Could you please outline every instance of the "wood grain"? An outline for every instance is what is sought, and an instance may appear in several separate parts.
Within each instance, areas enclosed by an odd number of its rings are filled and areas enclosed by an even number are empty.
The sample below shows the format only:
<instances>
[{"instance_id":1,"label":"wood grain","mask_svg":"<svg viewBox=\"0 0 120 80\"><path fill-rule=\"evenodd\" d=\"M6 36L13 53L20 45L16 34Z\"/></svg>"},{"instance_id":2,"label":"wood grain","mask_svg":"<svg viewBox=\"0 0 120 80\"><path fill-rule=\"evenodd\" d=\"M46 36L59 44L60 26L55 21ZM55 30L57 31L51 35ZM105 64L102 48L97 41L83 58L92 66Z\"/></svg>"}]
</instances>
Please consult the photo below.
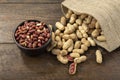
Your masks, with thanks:
<instances>
[{"instance_id":1,"label":"wood grain","mask_svg":"<svg viewBox=\"0 0 120 80\"><path fill-rule=\"evenodd\" d=\"M41 53L41 55L37 57L30 57L26 56L17 48L15 44L2 44L4 45L0 45L0 72L1 80L119 80L120 78L120 66L119 62L120 60L120 56L119 51L120 53L120 49L118 49L110 54L105 51L103 51L104 63L100 65L95 62L95 58L94 51L95 53L95 48L92 48L87 52L86 53L88 57L88 60L84 63L78 65L77 68L77 74L70 76L68 73L68 66L70 65L64 65L57 61L56 57L52 55L49 53Z\"/></svg>"},{"instance_id":2,"label":"wood grain","mask_svg":"<svg viewBox=\"0 0 120 80\"><path fill-rule=\"evenodd\" d=\"M53 5L49 4L11 4L13 5L9 4L1 4L0 7L0 26L1 24L0 29L0 43L13 43L12 37L13 31L17 26L19 24L25 20L34 19L43 21L48 24L52 24L54 25L56 21L57 21L61 18L60 17L62 14L60 6L60 4L51 4Z\"/></svg>"},{"instance_id":3,"label":"wood grain","mask_svg":"<svg viewBox=\"0 0 120 80\"><path fill-rule=\"evenodd\" d=\"M88 57L87 61L84 63L78 65L77 68L77 72L76 74L72 76L68 74L68 70L69 64L68 65L64 65L57 61L56 56L46 52L45 53L41 53L41 55L37 57L29 57L25 55L19 50L15 44L13 44L14 42L12 39L12 34L15 27L20 23L25 20L32 19L42 20L48 24L50 24L54 25L56 21L58 21L62 15L60 4L61 1L64 1L62 0L0 0L0 80L120 80L120 63L119 65L120 57L120 48L110 53L102 49L101 49L103 54L104 60L104 62L100 65L95 62L95 50L98 48L90 48L89 51L85 52Z\"/></svg>"},{"instance_id":4,"label":"wood grain","mask_svg":"<svg viewBox=\"0 0 120 80\"><path fill-rule=\"evenodd\" d=\"M59 3L63 1L64 0L0 0L0 3L4 4L2 3L6 4L11 3L16 3L14 4L18 3L29 4L34 3L38 3L36 4L41 3Z\"/></svg>"}]
</instances>

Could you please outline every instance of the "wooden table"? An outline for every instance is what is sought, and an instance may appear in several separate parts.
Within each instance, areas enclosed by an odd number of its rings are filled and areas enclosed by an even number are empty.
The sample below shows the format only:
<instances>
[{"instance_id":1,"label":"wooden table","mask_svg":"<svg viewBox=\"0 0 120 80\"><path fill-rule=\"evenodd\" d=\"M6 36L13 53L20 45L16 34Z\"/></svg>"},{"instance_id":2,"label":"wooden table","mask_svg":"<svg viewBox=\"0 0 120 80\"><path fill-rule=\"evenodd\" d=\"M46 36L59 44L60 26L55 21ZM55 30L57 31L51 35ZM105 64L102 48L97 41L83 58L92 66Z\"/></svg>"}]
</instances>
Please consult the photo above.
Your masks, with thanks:
<instances>
[{"instance_id":1,"label":"wooden table","mask_svg":"<svg viewBox=\"0 0 120 80\"><path fill-rule=\"evenodd\" d=\"M55 22L59 20L62 15L60 4L63 0L0 0L0 80L120 80L120 48L110 53L104 50L103 51L104 62L100 65L95 62L95 54L94 56L95 50L97 48L90 48L86 53L88 57L88 60L84 63L78 65L77 68L77 72L75 75L71 76L68 74L68 66L70 65L64 65L57 61L56 57L48 53L42 53L42 55L38 57L29 57L24 55L16 46L12 38L12 34L15 27L21 22L25 20L32 19L42 20L43 21L50 24L54 25Z\"/></svg>"}]
</instances>

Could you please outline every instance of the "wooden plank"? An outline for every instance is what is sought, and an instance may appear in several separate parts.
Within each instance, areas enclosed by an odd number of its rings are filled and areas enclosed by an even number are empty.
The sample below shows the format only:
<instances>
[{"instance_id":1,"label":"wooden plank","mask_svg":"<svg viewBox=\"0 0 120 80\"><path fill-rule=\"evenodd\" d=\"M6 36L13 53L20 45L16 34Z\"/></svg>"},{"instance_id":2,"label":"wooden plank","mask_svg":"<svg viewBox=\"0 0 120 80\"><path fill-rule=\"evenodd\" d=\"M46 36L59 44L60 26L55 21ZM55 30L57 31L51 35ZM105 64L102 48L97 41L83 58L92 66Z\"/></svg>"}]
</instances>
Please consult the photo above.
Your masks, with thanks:
<instances>
[{"instance_id":1,"label":"wooden plank","mask_svg":"<svg viewBox=\"0 0 120 80\"><path fill-rule=\"evenodd\" d=\"M88 60L84 63L78 65L77 68L77 74L70 76L68 73L68 65L63 65L59 62L57 61L56 57L50 54L46 53L40 53L42 54L38 57L30 57L23 55L20 51L16 46L15 44L1 44L0 47L0 76L1 80L120 80L120 67L119 60L120 62L120 57L119 51L120 53L120 48L113 52L108 54L106 51L103 51L104 62L101 65L96 63L95 61L95 57L94 52L95 52L95 48L92 48L86 53L88 57Z\"/></svg>"},{"instance_id":2,"label":"wooden plank","mask_svg":"<svg viewBox=\"0 0 120 80\"><path fill-rule=\"evenodd\" d=\"M6 3L23 3L27 4L36 3L59 3L63 1L64 0L0 0L0 3L4 4L3 3L5 4Z\"/></svg>"},{"instance_id":3,"label":"wooden plank","mask_svg":"<svg viewBox=\"0 0 120 80\"><path fill-rule=\"evenodd\" d=\"M1 4L0 7L0 43L13 43L12 36L13 31L16 26L23 21L26 20L32 19L41 20L47 23L48 24L52 24L54 25L56 21L58 21L59 20L61 15L62 15L60 4L51 4L53 5L49 4Z\"/></svg>"}]
</instances>

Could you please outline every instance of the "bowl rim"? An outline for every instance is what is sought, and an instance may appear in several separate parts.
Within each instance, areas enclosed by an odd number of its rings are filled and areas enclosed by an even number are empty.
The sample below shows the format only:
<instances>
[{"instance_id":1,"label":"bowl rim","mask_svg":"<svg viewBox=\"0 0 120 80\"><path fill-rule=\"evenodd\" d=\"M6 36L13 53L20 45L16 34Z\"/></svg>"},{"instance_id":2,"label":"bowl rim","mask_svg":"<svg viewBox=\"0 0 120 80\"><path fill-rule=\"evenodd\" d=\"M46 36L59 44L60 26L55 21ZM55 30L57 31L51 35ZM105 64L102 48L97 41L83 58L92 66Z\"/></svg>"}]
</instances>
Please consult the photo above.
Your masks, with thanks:
<instances>
[{"instance_id":1,"label":"bowl rim","mask_svg":"<svg viewBox=\"0 0 120 80\"><path fill-rule=\"evenodd\" d=\"M15 33L19 26L23 25L24 23L24 22L28 21L28 22L32 21L37 22L42 22L38 20L25 20L19 24L14 30L13 35L13 39L17 46L23 49L28 50L36 50L41 49L48 45L51 41L52 39L51 40L52 32L52 31L50 27L46 24L46 25L50 32L50 37L48 41L43 45L41 47L33 48L29 48L22 46L16 41L15 37Z\"/></svg>"}]
</instances>

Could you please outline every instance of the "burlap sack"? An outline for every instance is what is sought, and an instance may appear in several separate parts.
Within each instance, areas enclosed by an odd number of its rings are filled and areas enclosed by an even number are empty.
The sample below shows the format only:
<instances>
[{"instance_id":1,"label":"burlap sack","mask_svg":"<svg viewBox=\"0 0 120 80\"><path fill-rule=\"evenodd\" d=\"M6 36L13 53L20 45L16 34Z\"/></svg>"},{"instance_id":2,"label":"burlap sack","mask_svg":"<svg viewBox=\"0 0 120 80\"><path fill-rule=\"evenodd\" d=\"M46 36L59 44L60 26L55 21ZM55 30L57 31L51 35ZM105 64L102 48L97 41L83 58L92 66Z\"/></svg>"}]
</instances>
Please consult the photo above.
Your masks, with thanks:
<instances>
[{"instance_id":1,"label":"burlap sack","mask_svg":"<svg viewBox=\"0 0 120 80\"><path fill-rule=\"evenodd\" d=\"M67 9L69 9L73 11L74 12L79 15L81 13L85 13L91 15L95 18L97 19L100 24L105 36L107 41L105 42L100 42L96 41L96 43L100 46L104 48L108 51L110 52L114 50L120 46L120 0L66 0L62 2L62 10L64 14L66 13Z\"/></svg>"}]
</instances>

